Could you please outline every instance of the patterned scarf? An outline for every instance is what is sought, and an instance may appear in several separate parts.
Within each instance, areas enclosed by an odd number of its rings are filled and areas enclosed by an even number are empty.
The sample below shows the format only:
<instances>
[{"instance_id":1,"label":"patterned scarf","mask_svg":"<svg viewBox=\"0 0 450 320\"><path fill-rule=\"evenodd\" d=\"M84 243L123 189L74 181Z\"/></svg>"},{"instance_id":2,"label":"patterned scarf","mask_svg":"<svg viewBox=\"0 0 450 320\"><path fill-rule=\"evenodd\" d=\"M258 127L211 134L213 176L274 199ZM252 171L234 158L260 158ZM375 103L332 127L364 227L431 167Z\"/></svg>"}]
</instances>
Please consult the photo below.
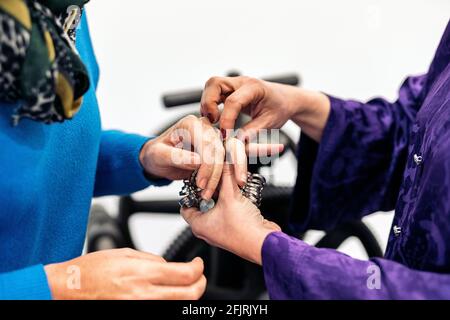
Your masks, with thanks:
<instances>
[{"instance_id":1,"label":"patterned scarf","mask_svg":"<svg viewBox=\"0 0 450 320\"><path fill-rule=\"evenodd\" d=\"M90 0L0 0L0 102L20 103L13 117L13 124L17 125L21 118L28 118L48 124L65 121L72 118L81 106L83 95L89 89L89 77L85 67L74 47L76 23L80 20L83 6Z\"/></svg>"}]
</instances>

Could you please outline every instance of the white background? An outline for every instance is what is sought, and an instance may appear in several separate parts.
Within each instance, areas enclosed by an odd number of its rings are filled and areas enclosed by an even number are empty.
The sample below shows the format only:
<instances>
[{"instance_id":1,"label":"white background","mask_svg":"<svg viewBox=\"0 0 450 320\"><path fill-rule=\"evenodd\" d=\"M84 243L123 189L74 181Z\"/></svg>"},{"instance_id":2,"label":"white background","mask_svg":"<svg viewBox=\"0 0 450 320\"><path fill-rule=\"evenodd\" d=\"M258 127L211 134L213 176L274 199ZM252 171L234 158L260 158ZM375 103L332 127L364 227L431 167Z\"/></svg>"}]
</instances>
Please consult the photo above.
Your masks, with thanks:
<instances>
[{"instance_id":1,"label":"white background","mask_svg":"<svg viewBox=\"0 0 450 320\"><path fill-rule=\"evenodd\" d=\"M426 71L450 16L450 0L308 0L226 0L173 0L155 1L133 0L92 0L87 9L94 45L101 69L101 78L98 93L104 129L114 128L148 135L155 132L169 120L197 107L167 111L161 104L162 93L179 89L201 87L210 76L224 74L231 69L236 69L248 75L257 76L275 75L286 72L298 72L303 79L303 86L342 97L366 100L376 95L381 95L394 100L398 87L406 75L422 73ZM185 224L179 217L140 216L133 220L133 233L140 248L161 254L167 245ZM390 227L392 215L378 214L367 220L384 246ZM158 191L152 188L140 194L139 198L175 197L180 184ZM293 183L292 171L294 164L288 160L276 169L277 182ZM364 257L356 242L349 241L342 250L356 257ZM112 215L117 211L115 197L97 200L106 205ZM286 129L297 140L299 130L289 123ZM316 238L318 234L311 234L310 241Z\"/></svg>"}]
</instances>

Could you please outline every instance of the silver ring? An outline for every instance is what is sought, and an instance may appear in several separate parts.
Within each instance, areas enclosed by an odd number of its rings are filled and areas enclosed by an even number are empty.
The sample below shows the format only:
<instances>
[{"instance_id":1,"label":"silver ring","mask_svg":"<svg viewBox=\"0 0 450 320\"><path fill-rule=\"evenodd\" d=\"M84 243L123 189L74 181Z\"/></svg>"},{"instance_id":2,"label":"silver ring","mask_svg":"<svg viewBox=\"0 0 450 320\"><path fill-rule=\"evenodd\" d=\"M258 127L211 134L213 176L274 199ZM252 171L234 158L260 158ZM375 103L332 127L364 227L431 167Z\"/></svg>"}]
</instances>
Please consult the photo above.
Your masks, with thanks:
<instances>
[{"instance_id":1,"label":"silver ring","mask_svg":"<svg viewBox=\"0 0 450 320\"><path fill-rule=\"evenodd\" d=\"M181 190L178 194L182 197L179 202L180 206L190 208L195 207L199 208L202 201L201 195L202 189L196 185L196 177L198 172L197 170L192 173L190 178L183 180L183 185ZM264 188L266 183L266 179L261 175L256 173L253 174L249 172L247 174L247 182L241 189L240 187L241 194L251 201L255 205L258 207L261 205L262 199L262 191Z\"/></svg>"}]
</instances>

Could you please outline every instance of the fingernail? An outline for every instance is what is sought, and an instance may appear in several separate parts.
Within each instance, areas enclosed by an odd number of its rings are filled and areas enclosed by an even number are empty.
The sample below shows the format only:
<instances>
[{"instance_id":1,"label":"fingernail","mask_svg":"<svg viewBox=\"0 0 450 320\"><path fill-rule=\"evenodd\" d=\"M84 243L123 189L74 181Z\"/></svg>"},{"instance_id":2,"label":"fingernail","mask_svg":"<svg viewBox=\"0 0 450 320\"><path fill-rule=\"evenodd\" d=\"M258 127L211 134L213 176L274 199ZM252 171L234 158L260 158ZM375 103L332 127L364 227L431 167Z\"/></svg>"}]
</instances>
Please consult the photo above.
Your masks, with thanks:
<instances>
[{"instance_id":1,"label":"fingernail","mask_svg":"<svg viewBox=\"0 0 450 320\"><path fill-rule=\"evenodd\" d=\"M204 190L202 193L202 198L205 200L210 200L213 194L213 191L212 191L208 189L209 190Z\"/></svg>"},{"instance_id":2,"label":"fingernail","mask_svg":"<svg viewBox=\"0 0 450 320\"><path fill-rule=\"evenodd\" d=\"M205 189L207 185L207 179L205 178L201 178L203 179L200 179L198 183L198 187L202 189Z\"/></svg>"}]
</instances>

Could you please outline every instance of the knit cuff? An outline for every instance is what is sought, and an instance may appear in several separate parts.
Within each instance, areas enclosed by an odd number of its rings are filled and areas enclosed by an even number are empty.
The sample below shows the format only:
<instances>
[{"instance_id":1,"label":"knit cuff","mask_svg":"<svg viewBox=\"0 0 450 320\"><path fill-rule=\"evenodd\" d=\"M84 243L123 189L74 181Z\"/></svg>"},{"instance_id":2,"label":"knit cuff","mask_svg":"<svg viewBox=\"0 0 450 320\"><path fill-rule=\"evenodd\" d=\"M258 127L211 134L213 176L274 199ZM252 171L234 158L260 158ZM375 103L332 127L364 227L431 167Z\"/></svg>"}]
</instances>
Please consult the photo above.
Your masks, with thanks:
<instances>
[{"instance_id":1,"label":"knit cuff","mask_svg":"<svg viewBox=\"0 0 450 320\"><path fill-rule=\"evenodd\" d=\"M48 283L46 274L43 265L35 265L27 268L6 273L0 274L0 300L51 300L52 298L51 292Z\"/></svg>"}]
</instances>

